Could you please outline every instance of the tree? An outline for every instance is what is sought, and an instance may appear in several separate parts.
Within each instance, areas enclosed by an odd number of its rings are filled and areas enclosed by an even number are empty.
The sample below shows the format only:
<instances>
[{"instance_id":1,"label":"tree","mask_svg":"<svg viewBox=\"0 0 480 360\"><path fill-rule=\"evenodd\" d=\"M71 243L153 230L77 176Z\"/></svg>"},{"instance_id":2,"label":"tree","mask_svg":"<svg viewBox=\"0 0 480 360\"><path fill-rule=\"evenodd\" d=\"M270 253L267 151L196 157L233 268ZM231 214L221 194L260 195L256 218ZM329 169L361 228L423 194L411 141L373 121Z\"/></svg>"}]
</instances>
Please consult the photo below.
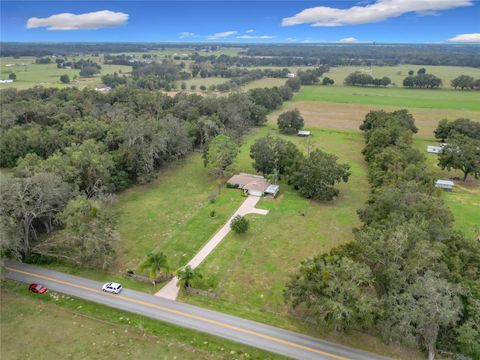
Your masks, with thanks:
<instances>
[{"instance_id":1,"label":"tree","mask_svg":"<svg viewBox=\"0 0 480 360\"><path fill-rule=\"evenodd\" d=\"M249 228L250 225L248 219L240 215L236 215L232 220L230 224L231 229L237 233L237 234L241 234L246 232Z\"/></svg>"},{"instance_id":2,"label":"tree","mask_svg":"<svg viewBox=\"0 0 480 360\"><path fill-rule=\"evenodd\" d=\"M69 74L64 74L60 76L60 81L65 84L66 84L70 83L70 79L68 75Z\"/></svg>"},{"instance_id":3,"label":"tree","mask_svg":"<svg viewBox=\"0 0 480 360\"><path fill-rule=\"evenodd\" d=\"M339 194L339 190L335 188L335 184L341 181L347 182L350 175L350 166L347 164L338 164L336 156L317 149L301 160L296 171L293 175L292 182L301 195L307 198L330 201Z\"/></svg>"},{"instance_id":4,"label":"tree","mask_svg":"<svg viewBox=\"0 0 480 360\"><path fill-rule=\"evenodd\" d=\"M34 250L38 253L63 259L76 263L78 265L90 267L96 269L106 270L112 263L116 252L115 250L118 239L118 234L115 228L116 223L109 207L102 199L89 199L82 195L70 200L58 219L65 224L65 233L64 235L39 244Z\"/></svg>"},{"instance_id":5,"label":"tree","mask_svg":"<svg viewBox=\"0 0 480 360\"><path fill-rule=\"evenodd\" d=\"M409 76L413 76L414 75L414 71L413 70L409 70L408 73Z\"/></svg>"},{"instance_id":6,"label":"tree","mask_svg":"<svg viewBox=\"0 0 480 360\"><path fill-rule=\"evenodd\" d=\"M458 288L431 272L427 272L402 292L389 294L386 300L387 314L382 327L386 338L394 339L409 345L421 345L428 353L428 359L433 360L435 356L435 346L440 329L453 325L457 322L460 317L462 305L458 295Z\"/></svg>"},{"instance_id":7,"label":"tree","mask_svg":"<svg viewBox=\"0 0 480 360\"><path fill-rule=\"evenodd\" d=\"M379 312L379 302L374 294L373 279L370 269L365 265L354 261L347 257L340 257L336 255L324 254L302 262L299 272L287 283L284 294L285 300L295 308L302 304L306 306L308 312L323 322L334 327L335 331L342 331L353 328L361 328L371 325Z\"/></svg>"},{"instance_id":8,"label":"tree","mask_svg":"<svg viewBox=\"0 0 480 360\"><path fill-rule=\"evenodd\" d=\"M442 119L438 124L437 128L434 132L435 136L435 138L440 139L443 143L448 138L452 129L452 124L447 120L449 119Z\"/></svg>"},{"instance_id":9,"label":"tree","mask_svg":"<svg viewBox=\"0 0 480 360\"><path fill-rule=\"evenodd\" d=\"M299 130L303 128L304 124L304 121L298 109L293 109L295 110L290 110L283 113L278 117L277 122L279 129L281 133L290 134L296 134Z\"/></svg>"},{"instance_id":10,"label":"tree","mask_svg":"<svg viewBox=\"0 0 480 360\"><path fill-rule=\"evenodd\" d=\"M15 73L11 72L8 77L10 80L14 80L15 81L17 77Z\"/></svg>"},{"instance_id":11,"label":"tree","mask_svg":"<svg viewBox=\"0 0 480 360\"><path fill-rule=\"evenodd\" d=\"M448 139L448 144L442 148L442 150L439 156L439 166L443 169L447 168L447 170L456 169L461 170L464 174L463 181L466 181L468 175L471 174L476 178L480 178L480 140L473 139L460 134L456 134Z\"/></svg>"},{"instance_id":12,"label":"tree","mask_svg":"<svg viewBox=\"0 0 480 360\"><path fill-rule=\"evenodd\" d=\"M196 269L193 268L189 265L188 265L182 269L178 272L179 284L180 286L181 284L184 288L188 288L191 287L192 280L193 281L197 279L201 279L203 277L199 271L199 270L195 268Z\"/></svg>"},{"instance_id":13,"label":"tree","mask_svg":"<svg viewBox=\"0 0 480 360\"><path fill-rule=\"evenodd\" d=\"M426 69L424 68L420 68L417 72L418 75L422 75L426 74Z\"/></svg>"},{"instance_id":14,"label":"tree","mask_svg":"<svg viewBox=\"0 0 480 360\"><path fill-rule=\"evenodd\" d=\"M293 143L284 140L280 138L268 135L268 136L260 138L250 147L250 156L254 161L253 168L264 175L276 174L281 175L287 175L291 173L298 162L302 155L301 153Z\"/></svg>"},{"instance_id":15,"label":"tree","mask_svg":"<svg viewBox=\"0 0 480 360\"><path fill-rule=\"evenodd\" d=\"M334 80L328 77L324 77L322 81L322 84L325 85L332 85L334 84Z\"/></svg>"},{"instance_id":16,"label":"tree","mask_svg":"<svg viewBox=\"0 0 480 360\"><path fill-rule=\"evenodd\" d=\"M227 171L231 168L237 155L239 151L238 145L230 139L232 138L225 135L218 135L209 143L208 148L205 154L204 161L205 166L216 176L220 177L224 176Z\"/></svg>"},{"instance_id":17,"label":"tree","mask_svg":"<svg viewBox=\"0 0 480 360\"><path fill-rule=\"evenodd\" d=\"M301 87L301 80L296 77L294 78L290 78L287 80L285 85L291 88L292 91L295 92L299 91Z\"/></svg>"},{"instance_id":18,"label":"tree","mask_svg":"<svg viewBox=\"0 0 480 360\"><path fill-rule=\"evenodd\" d=\"M30 256L33 247L32 243L38 241L36 222L40 223L44 228L46 232L50 232L53 228L53 221L56 215L64 208L72 194L71 186L62 181L60 177L56 175L48 173L37 173L30 177L24 178L5 177L2 181L1 186L1 190L2 216L5 216L4 223L8 225L10 229L17 227L22 229L21 242L18 246L18 251L23 258Z\"/></svg>"},{"instance_id":19,"label":"tree","mask_svg":"<svg viewBox=\"0 0 480 360\"><path fill-rule=\"evenodd\" d=\"M455 88L461 88L462 91L466 88L473 89L475 86L475 80L473 77L466 75L460 75L451 81L451 86Z\"/></svg>"},{"instance_id":20,"label":"tree","mask_svg":"<svg viewBox=\"0 0 480 360\"><path fill-rule=\"evenodd\" d=\"M187 84L184 82L181 83L181 88L182 90L186 90L187 88Z\"/></svg>"},{"instance_id":21,"label":"tree","mask_svg":"<svg viewBox=\"0 0 480 360\"><path fill-rule=\"evenodd\" d=\"M140 268L142 271L149 268L149 275L151 280L155 280L157 272L161 271L163 269L168 271L168 263L166 255L162 252L157 253L149 253L146 260L141 264Z\"/></svg>"},{"instance_id":22,"label":"tree","mask_svg":"<svg viewBox=\"0 0 480 360\"><path fill-rule=\"evenodd\" d=\"M435 137L440 138L443 142L450 136L455 133L462 134L471 138L475 139L480 140L480 123L466 118L460 118L453 121L449 121L446 119L441 120L438 125L437 129L435 131Z\"/></svg>"},{"instance_id":23,"label":"tree","mask_svg":"<svg viewBox=\"0 0 480 360\"><path fill-rule=\"evenodd\" d=\"M82 77L91 77L99 73L100 73L100 69L94 66L86 66L80 69L79 75Z\"/></svg>"}]
</instances>

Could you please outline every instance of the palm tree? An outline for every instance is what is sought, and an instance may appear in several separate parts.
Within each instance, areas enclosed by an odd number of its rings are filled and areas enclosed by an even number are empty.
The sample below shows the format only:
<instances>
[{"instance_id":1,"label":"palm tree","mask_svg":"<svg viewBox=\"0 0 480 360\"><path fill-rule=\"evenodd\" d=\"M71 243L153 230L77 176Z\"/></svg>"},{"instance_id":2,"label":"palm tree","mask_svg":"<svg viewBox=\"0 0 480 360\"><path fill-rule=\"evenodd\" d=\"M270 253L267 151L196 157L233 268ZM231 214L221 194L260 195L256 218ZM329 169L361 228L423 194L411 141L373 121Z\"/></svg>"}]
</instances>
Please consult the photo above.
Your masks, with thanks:
<instances>
[{"instance_id":1,"label":"palm tree","mask_svg":"<svg viewBox=\"0 0 480 360\"><path fill-rule=\"evenodd\" d=\"M157 272L162 270L163 269L167 271L168 271L168 264L166 255L162 252L158 253L150 253L147 255L147 259L141 264L140 268L142 271L146 269L150 269L150 279L154 280L156 277Z\"/></svg>"},{"instance_id":2,"label":"palm tree","mask_svg":"<svg viewBox=\"0 0 480 360\"><path fill-rule=\"evenodd\" d=\"M186 266L186 267L179 271L178 276L180 283L182 283L185 288L191 287L191 282L196 279L201 279L202 275L200 274L199 270L193 268L189 265Z\"/></svg>"}]
</instances>

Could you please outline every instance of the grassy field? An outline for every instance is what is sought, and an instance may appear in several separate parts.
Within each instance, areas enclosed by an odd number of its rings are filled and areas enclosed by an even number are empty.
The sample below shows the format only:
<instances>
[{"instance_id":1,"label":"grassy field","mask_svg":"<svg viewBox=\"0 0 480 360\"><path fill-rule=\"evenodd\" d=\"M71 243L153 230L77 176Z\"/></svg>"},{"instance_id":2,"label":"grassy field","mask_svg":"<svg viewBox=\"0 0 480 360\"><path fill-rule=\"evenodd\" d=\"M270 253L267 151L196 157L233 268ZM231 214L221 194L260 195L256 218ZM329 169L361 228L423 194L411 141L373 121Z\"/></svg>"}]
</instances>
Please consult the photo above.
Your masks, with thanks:
<instances>
[{"instance_id":1,"label":"grassy field","mask_svg":"<svg viewBox=\"0 0 480 360\"><path fill-rule=\"evenodd\" d=\"M229 189L224 189L218 194L219 188L216 181L210 177L204 167L200 154L196 153L168 168L164 169L156 180L147 185L134 187L120 194L115 208L118 212L119 218L119 227L121 238L119 258L115 268L125 270L129 268L135 269L149 251L160 250L166 253L173 270L185 264L234 212L244 199L239 192ZM210 214L212 210L216 210L216 216L212 218ZM213 197L217 197L214 203L209 200Z\"/></svg>"},{"instance_id":2,"label":"grassy field","mask_svg":"<svg viewBox=\"0 0 480 360\"><path fill-rule=\"evenodd\" d=\"M1 301L0 314L0 358L5 359L119 359L279 359L284 359L279 356L204 334L192 331L100 305L50 292L40 296L27 292L25 284L3 281L0 296Z\"/></svg>"},{"instance_id":3,"label":"grassy field","mask_svg":"<svg viewBox=\"0 0 480 360\"><path fill-rule=\"evenodd\" d=\"M214 289L221 294L221 299L241 307L280 314L285 314L287 310L284 304L282 295L283 287L289 275L295 271L303 259L314 254L323 252L353 239L352 228L359 224L355 211L365 203L369 189L365 166L361 153L363 142L362 134L347 132L312 129L313 136L310 140L292 136L281 136L286 139L294 142L304 151L308 141L310 145L335 154L339 157L339 161L350 164L352 172L349 182L340 186L342 196L333 202L325 203L308 200L299 196L297 192L285 183L281 183L281 194L275 199L262 199L257 206L271 211L267 216L250 215L252 229L246 234L241 236L231 233L200 268L208 284L217 284ZM249 149L254 140L269 133L279 135L273 127L261 129L245 143L239 157L239 162L242 170L252 171Z\"/></svg>"},{"instance_id":4,"label":"grassy field","mask_svg":"<svg viewBox=\"0 0 480 360\"><path fill-rule=\"evenodd\" d=\"M453 213L455 220L455 228L463 232L469 237L473 238L476 233L480 230L480 181L470 177L465 183L461 181L455 181L455 186L452 192L441 191L442 196L446 204ZM459 171L453 171L442 170L438 165L438 155L427 153L426 149L428 145L435 145L439 143L433 138L415 138L415 146L425 153L426 159L428 164L435 174L438 179L463 178L463 174Z\"/></svg>"},{"instance_id":5,"label":"grassy field","mask_svg":"<svg viewBox=\"0 0 480 360\"><path fill-rule=\"evenodd\" d=\"M281 109L269 115L269 121L275 124L279 114L288 109L299 108L307 126L316 127L327 129L335 129L359 131L359 127L367 113L372 110L377 110L392 111L404 108L403 106L387 106L339 103L319 101L303 101L295 100L284 103ZM480 122L480 111L468 111L444 109L407 108L415 118L416 124L419 129L418 135L423 136L432 136L433 132L436 128L440 119L447 118L451 120L459 118L468 118Z\"/></svg>"},{"instance_id":6,"label":"grassy field","mask_svg":"<svg viewBox=\"0 0 480 360\"><path fill-rule=\"evenodd\" d=\"M408 65L387 66L372 66L372 77L378 77L388 76L396 86L402 87L403 79L408 75L408 71L412 70L415 72L422 67L426 68L427 72L432 74L442 79L444 88L450 88L451 80L463 74L472 76L475 78L480 78L480 69L469 67L443 66L417 65ZM344 79L351 73L355 71L367 72L371 69L369 67L353 66L340 66L338 67L331 67L330 71L324 75L335 80L335 86L343 85Z\"/></svg>"},{"instance_id":7,"label":"grassy field","mask_svg":"<svg viewBox=\"0 0 480 360\"><path fill-rule=\"evenodd\" d=\"M422 108L445 109L461 110L480 111L480 92L474 91L436 90L396 88L353 87L348 86L304 86L294 97L294 101L315 101L354 104L376 105L389 106L398 106L406 108Z\"/></svg>"},{"instance_id":8,"label":"grassy field","mask_svg":"<svg viewBox=\"0 0 480 360\"><path fill-rule=\"evenodd\" d=\"M8 73L13 72L17 75L17 79L14 83L4 84L0 84L0 89L8 87L15 87L21 89L29 88L38 85L49 87L59 87L76 86L80 88L87 87L92 87L101 85L101 76L121 71L126 74L131 71L131 66L113 65L107 65L101 64L102 68L101 74L90 78L84 78L78 77L79 69L58 69L55 63L51 64L34 64L35 57L22 57L18 59L4 57L0 59L1 64L0 71L0 78L8 78ZM62 74L68 74L72 82L69 84L62 84L59 79ZM83 57L98 60L100 59L89 56ZM16 64L13 66L7 66L7 64ZM74 81L73 76L78 76Z\"/></svg>"}]
</instances>

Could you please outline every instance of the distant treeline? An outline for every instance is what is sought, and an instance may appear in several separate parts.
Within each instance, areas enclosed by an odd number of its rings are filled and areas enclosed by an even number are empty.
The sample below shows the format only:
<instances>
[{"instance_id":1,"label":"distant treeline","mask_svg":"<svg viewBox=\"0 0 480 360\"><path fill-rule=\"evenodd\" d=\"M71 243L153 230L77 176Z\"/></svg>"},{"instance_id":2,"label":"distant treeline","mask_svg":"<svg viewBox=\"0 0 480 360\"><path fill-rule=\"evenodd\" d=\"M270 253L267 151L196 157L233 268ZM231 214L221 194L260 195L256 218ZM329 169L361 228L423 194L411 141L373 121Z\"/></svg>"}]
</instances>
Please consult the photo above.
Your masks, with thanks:
<instances>
[{"instance_id":1,"label":"distant treeline","mask_svg":"<svg viewBox=\"0 0 480 360\"><path fill-rule=\"evenodd\" d=\"M302 45L296 44L294 45L266 45L250 46L245 54L251 56L267 56L277 58L289 57L307 59L314 64L324 64L332 66L339 65L379 65L377 66L403 64L426 65L438 65L461 66L480 67L479 46L473 45L435 45L431 44L411 45L376 45L372 44L350 45Z\"/></svg>"},{"instance_id":2,"label":"distant treeline","mask_svg":"<svg viewBox=\"0 0 480 360\"><path fill-rule=\"evenodd\" d=\"M218 61L229 65L242 66L301 66L322 64L331 66L346 65L376 65L381 66L402 64L463 66L480 67L479 45L455 45L427 44L411 45L399 44L394 45L382 44L358 44L354 45L324 44L267 44L255 45L251 44L245 47L238 56L216 55L208 56L194 55L193 59L197 62L210 61L214 62ZM179 44L171 43L167 44L159 43L18 43L6 42L1 44L1 56L36 56L86 54L84 53L101 54L154 51L170 48L177 48L193 51L216 50L220 47L238 47L240 44Z\"/></svg>"}]
</instances>

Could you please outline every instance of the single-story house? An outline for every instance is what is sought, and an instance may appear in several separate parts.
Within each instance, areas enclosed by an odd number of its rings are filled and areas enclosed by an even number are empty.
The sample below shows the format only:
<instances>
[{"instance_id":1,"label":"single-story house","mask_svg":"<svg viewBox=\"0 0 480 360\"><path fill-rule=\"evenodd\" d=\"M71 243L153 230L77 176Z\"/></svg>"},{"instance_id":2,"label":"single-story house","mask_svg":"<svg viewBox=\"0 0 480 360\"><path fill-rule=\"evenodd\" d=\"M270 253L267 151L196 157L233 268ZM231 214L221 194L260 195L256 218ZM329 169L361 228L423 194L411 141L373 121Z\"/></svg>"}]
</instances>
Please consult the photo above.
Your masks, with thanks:
<instances>
[{"instance_id":1,"label":"single-story house","mask_svg":"<svg viewBox=\"0 0 480 360\"><path fill-rule=\"evenodd\" d=\"M295 74L293 73L287 73L286 76L288 78L294 78L295 76Z\"/></svg>"},{"instance_id":2,"label":"single-story house","mask_svg":"<svg viewBox=\"0 0 480 360\"><path fill-rule=\"evenodd\" d=\"M95 87L95 91L103 92L107 92L111 90L111 87L106 86L104 87Z\"/></svg>"},{"instance_id":3,"label":"single-story house","mask_svg":"<svg viewBox=\"0 0 480 360\"><path fill-rule=\"evenodd\" d=\"M250 195L258 196L262 196L266 194L270 195L274 194L274 197L278 192L280 186L276 185L272 185L262 176L244 173L240 173L240 174L232 176L226 183L231 187L235 187L241 189ZM274 189L269 187L274 186ZM267 189L269 191L267 194ZM275 186L277 186L276 190Z\"/></svg>"},{"instance_id":4,"label":"single-story house","mask_svg":"<svg viewBox=\"0 0 480 360\"><path fill-rule=\"evenodd\" d=\"M436 187L441 188L445 190L452 190L454 186L454 182L449 180L437 180L435 184Z\"/></svg>"},{"instance_id":5,"label":"single-story house","mask_svg":"<svg viewBox=\"0 0 480 360\"><path fill-rule=\"evenodd\" d=\"M442 150L442 146L427 146L427 152L430 153L435 153L437 154L441 152Z\"/></svg>"},{"instance_id":6,"label":"single-story house","mask_svg":"<svg viewBox=\"0 0 480 360\"><path fill-rule=\"evenodd\" d=\"M307 137L311 135L311 132L306 130L299 130L297 134L298 136L303 137Z\"/></svg>"}]
</instances>

